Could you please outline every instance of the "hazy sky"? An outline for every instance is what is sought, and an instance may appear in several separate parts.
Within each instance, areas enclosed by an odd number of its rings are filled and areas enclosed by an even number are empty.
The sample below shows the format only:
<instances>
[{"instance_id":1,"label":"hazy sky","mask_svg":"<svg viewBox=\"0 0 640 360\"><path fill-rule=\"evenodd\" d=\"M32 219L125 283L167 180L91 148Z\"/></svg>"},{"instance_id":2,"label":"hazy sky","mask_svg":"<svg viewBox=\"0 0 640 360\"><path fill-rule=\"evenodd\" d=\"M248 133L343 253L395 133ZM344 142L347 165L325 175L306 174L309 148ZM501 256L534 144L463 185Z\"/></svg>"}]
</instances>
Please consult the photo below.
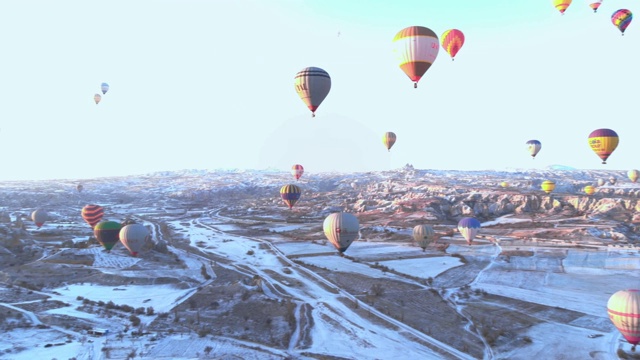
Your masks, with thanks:
<instances>
[{"instance_id":1,"label":"hazy sky","mask_svg":"<svg viewBox=\"0 0 640 360\"><path fill-rule=\"evenodd\" d=\"M304 164L306 172L387 170L409 163L420 169L471 169L540 168L555 164L592 169L640 169L640 154L637 87L640 76L640 25L633 22L622 37L609 18L620 7L640 12L640 6L634 0L605 0L595 15L585 1L575 0L563 16L547 1L435 1L368 1L365 8L360 2L339 0L134 0L93 1L5 0L0 2L0 43L3 53L0 63L0 150L4 154L0 180L59 178L69 179L136 174L165 170L233 168L263 169L269 167L289 170L294 163ZM416 89L399 67L391 50L394 34L412 24L429 27L439 35L452 27L463 31L467 40L453 62L443 49ZM306 66L322 67L332 76L332 89L313 119L293 88L294 75ZM588 146L588 133L604 126L620 134L620 145L604 166ZM535 161L526 152L525 141L539 139L543 146ZM381 142L385 131L396 132L398 140L389 153ZM98 106L92 101L104 81L111 87Z\"/></svg>"}]
</instances>

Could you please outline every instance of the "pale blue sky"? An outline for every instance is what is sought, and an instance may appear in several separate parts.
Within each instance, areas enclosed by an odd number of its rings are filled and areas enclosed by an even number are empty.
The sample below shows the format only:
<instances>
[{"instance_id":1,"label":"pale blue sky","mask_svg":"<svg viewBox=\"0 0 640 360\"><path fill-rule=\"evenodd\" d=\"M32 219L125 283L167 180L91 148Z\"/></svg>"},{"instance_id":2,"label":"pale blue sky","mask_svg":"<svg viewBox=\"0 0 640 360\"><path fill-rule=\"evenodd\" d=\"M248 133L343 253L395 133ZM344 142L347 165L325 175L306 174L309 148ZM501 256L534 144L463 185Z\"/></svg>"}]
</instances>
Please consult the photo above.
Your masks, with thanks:
<instances>
[{"instance_id":1,"label":"pale blue sky","mask_svg":"<svg viewBox=\"0 0 640 360\"><path fill-rule=\"evenodd\" d=\"M272 167L287 170L296 162L304 165L307 174L324 171L364 171L397 168L408 162L421 169L470 169L541 168L555 163L583 168L627 169L640 167L639 122L635 119L640 66L640 24L631 23L623 37L609 19L618 8L640 8L633 0L604 1L596 15L583 0L575 0L563 16L547 1L368 1L366 8L349 1L259 0L131 0L87 1L5 0L0 3L0 44L3 49L0 90L0 150L5 155L0 180L58 178L70 179L138 174L161 170ZM427 26L439 34L454 27L464 31L467 40L453 63L443 49L416 89L399 67L391 51L393 36L402 28L414 25ZM332 89L313 119L293 88L293 79L298 70L308 66L322 67L332 76ZM588 148L588 133L603 126L616 130L621 143L606 165ZM535 161L526 152L525 141L538 138L543 146ZM395 132L399 138L389 154L380 139L385 131ZM111 88L97 107L92 101L102 82L108 82Z\"/></svg>"}]
</instances>

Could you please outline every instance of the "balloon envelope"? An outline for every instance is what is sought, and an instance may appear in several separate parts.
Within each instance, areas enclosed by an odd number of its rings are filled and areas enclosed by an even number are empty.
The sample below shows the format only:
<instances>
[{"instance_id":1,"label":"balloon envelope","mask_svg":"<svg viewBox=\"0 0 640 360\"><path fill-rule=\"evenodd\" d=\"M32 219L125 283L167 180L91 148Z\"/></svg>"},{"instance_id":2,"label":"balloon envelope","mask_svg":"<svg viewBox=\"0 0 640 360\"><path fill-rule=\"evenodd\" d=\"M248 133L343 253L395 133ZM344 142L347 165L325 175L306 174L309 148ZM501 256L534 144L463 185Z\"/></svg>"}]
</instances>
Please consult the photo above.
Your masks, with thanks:
<instances>
[{"instance_id":1,"label":"balloon envelope","mask_svg":"<svg viewBox=\"0 0 640 360\"><path fill-rule=\"evenodd\" d=\"M95 225L94 230L94 234L99 243L107 250L110 251L115 245L119 240L119 233L122 227L120 223L113 221L102 221Z\"/></svg>"},{"instance_id":2,"label":"balloon envelope","mask_svg":"<svg viewBox=\"0 0 640 360\"><path fill-rule=\"evenodd\" d=\"M583 190L587 195L591 195L595 193L595 187L590 185L586 186L585 186Z\"/></svg>"},{"instance_id":3,"label":"balloon envelope","mask_svg":"<svg viewBox=\"0 0 640 360\"><path fill-rule=\"evenodd\" d=\"M601 164L606 164L606 161L619 144L619 139L618 134L614 131L610 129L602 128L603 129L598 129L591 132L588 139L590 147L596 154L599 157L603 160Z\"/></svg>"},{"instance_id":4,"label":"balloon envelope","mask_svg":"<svg viewBox=\"0 0 640 360\"><path fill-rule=\"evenodd\" d=\"M301 195L301 190L298 186L292 184L284 185L280 190L281 197L287 206L291 209L299 199Z\"/></svg>"},{"instance_id":5,"label":"balloon envelope","mask_svg":"<svg viewBox=\"0 0 640 360\"><path fill-rule=\"evenodd\" d=\"M102 96L99 94L95 94L94 97L94 101L96 104L100 104L99 103L101 100Z\"/></svg>"},{"instance_id":6,"label":"balloon envelope","mask_svg":"<svg viewBox=\"0 0 640 360\"><path fill-rule=\"evenodd\" d=\"M435 237L435 232L431 226L425 225L418 225L413 228L413 238L416 242L424 251L428 245L432 242Z\"/></svg>"},{"instance_id":7,"label":"balloon envelope","mask_svg":"<svg viewBox=\"0 0 640 360\"><path fill-rule=\"evenodd\" d=\"M101 85L101 88L102 94L107 94L105 93L109 90L109 86L108 83L103 82Z\"/></svg>"},{"instance_id":8,"label":"balloon envelope","mask_svg":"<svg viewBox=\"0 0 640 360\"><path fill-rule=\"evenodd\" d=\"M506 188L510 185L506 182L504 181L500 183L501 187Z\"/></svg>"},{"instance_id":9,"label":"balloon envelope","mask_svg":"<svg viewBox=\"0 0 640 360\"><path fill-rule=\"evenodd\" d=\"M633 170L629 170L627 174L629 179L634 183L636 183L640 175L640 171L639 171L635 169L631 169Z\"/></svg>"},{"instance_id":10,"label":"balloon envelope","mask_svg":"<svg viewBox=\"0 0 640 360\"><path fill-rule=\"evenodd\" d=\"M333 213L326 217L323 223L323 230L326 237L340 253L346 251L353 241L358 238L359 232L359 222L356 216L349 213L340 212L338 213Z\"/></svg>"},{"instance_id":11,"label":"balloon envelope","mask_svg":"<svg viewBox=\"0 0 640 360\"><path fill-rule=\"evenodd\" d=\"M528 153L534 158L541 149L541 142L537 140L530 140L526 142Z\"/></svg>"},{"instance_id":12,"label":"balloon envelope","mask_svg":"<svg viewBox=\"0 0 640 360\"><path fill-rule=\"evenodd\" d=\"M481 227L480 221L475 218L471 217L464 217L459 221L458 226L459 231L466 240L469 246L471 245L473 240L479 231Z\"/></svg>"},{"instance_id":13,"label":"balloon envelope","mask_svg":"<svg viewBox=\"0 0 640 360\"><path fill-rule=\"evenodd\" d=\"M614 293L609 299L607 305L607 310L610 320L628 342L633 345L633 350L640 341L640 290L633 289L623 290Z\"/></svg>"},{"instance_id":14,"label":"balloon envelope","mask_svg":"<svg viewBox=\"0 0 640 360\"><path fill-rule=\"evenodd\" d=\"M323 69L316 67L307 67L297 73L294 79L295 90L305 104L311 111L313 116L315 116L315 112L320 105L329 93L331 86L331 79L328 73Z\"/></svg>"},{"instance_id":15,"label":"balloon envelope","mask_svg":"<svg viewBox=\"0 0 640 360\"><path fill-rule=\"evenodd\" d=\"M100 205L90 204L84 206L81 212L83 218L93 229L96 224L100 222L104 214L103 209Z\"/></svg>"},{"instance_id":16,"label":"balloon envelope","mask_svg":"<svg viewBox=\"0 0 640 360\"><path fill-rule=\"evenodd\" d=\"M398 32L393 39L394 51L398 59L400 68L414 83L415 88L417 84L436 59L439 51L440 45L438 37L431 29L420 26L410 26Z\"/></svg>"},{"instance_id":17,"label":"balloon envelope","mask_svg":"<svg viewBox=\"0 0 640 360\"><path fill-rule=\"evenodd\" d=\"M592 10L593 8L594 13L596 13L602 2L602 0L587 0L587 3Z\"/></svg>"},{"instance_id":18,"label":"balloon envelope","mask_svg":"<svg viewBox=\"0 0 640 360\"><path fill-rule=\"evenodd\" d=\"M546 193L548 194L552 192L555 188L555 184L553 181L545 180L541 185L542 190Z\"/></svg>"},{"instance_id":19,"label":"balloon envelope","mask_svg":"<svg viewBox=\"0 0 640 360\"><path fill-rule=\"evenodd\" d=\"M34 222L38 228L40 228L48 218L48 213L43 209L36 209L36 210L32 212L31 217Z\"/></svg>"},{"instance_id":20,"label":"balloon envelope","mask_svg":"<svg viewBox=\"0 0 640 360\"><path fill-rule=\"evenodd\" d=\"M613 25L617 27L623 36L626 29L630 24L633 18L632 12L627 9L619 9L612 14L611 19Z\"/></svg>"},{"instance_id":21,"label":"balloon envelope","mask_svg":"<svg viewBox=\"0 0 640 360\"><path fill-rule=\"evenodd\" d=\"M299 164L296 164L292 166L292 171L291 169L292 174L295 178L297 181L303 175L304 171L304 170L303 166Z\"/></svg>"},{"instance_id":22,"label":"balloon envelope","mask_svg":"<svg viewBox=\"0 0 640 360\"><path fill-rule=\"evenodd\" d=\"M573 0L552 0L553 2L554 7L562 14L564 14L564 13L569 6L571 5L572 1Z\"/></svg>"},{"instance_id":23,"label":"balloon envelope","mask_svg":"<svg viewBox=\"0 0 640 360\"><path fill-rule=\"evenodd\" d=\"M451 29L445 31L441 36L441 42L442 46L452 59L453 60L463 45L465 40L463 32L457 29Z\"/></svg>"},{"instance_id":24,"label":"balloon envelope","mask_svg":"<svg viewBox=\"0 0 640 360\"><path fill-rule=\"evenodd\" d=\"M394 144L396 141L396 134L392 132L386 132L383 136L382 141L386 148L390 151L390 149Z\"/></svg>"},{"instance_id":25,"label":"balloon envelope","mask_svg":"<svg viewBox=\"0 0 640 360\"><path fill-rule=\"evenodd\" d=\"M76 187L76 188L78 192L82 192L84 188L82 184L78 184Z\"/></svg>"},{"instance_id":26,"label":"balloon envelope","mask_svg":"<svg viewBox=\"0 0 640 360\"><path fill-rule=\"evenodd\" d=\"M126 225L120 229L119 234L119 238L122 243L130 252L135 257L142 249L145 243L150 235L149 230L142 224L135 223Z\"/></svg>"}]
</instances>

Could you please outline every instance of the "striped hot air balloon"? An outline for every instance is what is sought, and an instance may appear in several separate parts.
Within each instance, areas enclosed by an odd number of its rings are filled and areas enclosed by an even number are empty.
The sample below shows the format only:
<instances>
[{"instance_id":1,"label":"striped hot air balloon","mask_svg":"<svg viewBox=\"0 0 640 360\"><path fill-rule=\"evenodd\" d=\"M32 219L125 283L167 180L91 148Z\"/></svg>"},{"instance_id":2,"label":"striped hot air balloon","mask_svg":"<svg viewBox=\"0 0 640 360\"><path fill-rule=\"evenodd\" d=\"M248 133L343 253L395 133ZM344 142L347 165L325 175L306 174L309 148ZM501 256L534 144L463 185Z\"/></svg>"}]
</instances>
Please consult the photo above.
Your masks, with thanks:
<instances>
[{"instance_id":1,"label":"striped hot air balloon","mask_svg":"<svg viewBox=\"0 0 640 360\"><path fill-rule=\"evenodd\" d=\"M36 210L32 212L31 217L35 224L36 224L37 228L40 228L48 218L48 213L43 209L36 209Z\"/></svg>"},{"instance_id":2,"label":"striped hot air balloon","mask_svg":"<svg viewBox=\"0 0 640 360\"><path fill-rule=\"evenodd\" d=\"M296 164L292 166L292 171L291 169L292 174L296 180L299 180L302 175L303 175L304 171L304 170L303 166L299 164Z\"/></svg>"},{"instance_id":3,"label":"striped hot air balloon","mask_svg":"<svg viewBox=\"0 0 640 360\"><path fill-rule=\"evenodd\" d=\"M555 184L553 181L547 180L541 184L542 191L543 190L545 193L550 194L555 188Z\"/></svg>"},{"instance_id":4,"label":"striped hot air balloon","mask_svg":"<svg viewBox=\"0 0 640 360\"><path fill-rule=\"evenodd\" d=\"M535 159L536 154L541 150L541 142L537 140L530 140L526 142L527 148L527 150L531 156L531 157Z\"/></svg>"},{"instance_id":5,"label":"striped hot air balloon","mask_svg":"<svg viewBox=\"0 0 640 360\"><path fill-rule=\"evenodd\" d=\"M316 67L307 67L297 73L294 80L295 90L305 104L312 111L312 117L315 117L315 112L327 96L331 87L331 79L328 73L323 69Z\"/></svg>"},{"instance_id":6,"label":"striped hot air balloon","mask_svg":"<svg viewBox=\"0 0 640 360\"><path fill-rule=\"evenodd\" d=\"M425 225L418 225L413 228L413 233L412 231L413 238L420 247L425 251L428 245L432 242L435 237L435 232L431 226Z\"/></svg>"},{"instance_id":7,"label":"striped hot air balloon","mask_svg":"<svg viewBox=\"0 0 640 360\"><path fill-rule=\"evenodd\" d=\"M588 141L591 148L596 154L596 155L602 159L602 164L606 164L606 161L616 148L619 143L619 139L618 134L614 131L610 129L603 128L592 131L589 136Z\"/></svg>"},{"instance_id":8,"label":"striped hot air balloon","mask_svg":"<svg viewBox=\"0 0 640 360\"><path fill-rule=\"evenodd\" d=\"M105 82L104 81L101 85L101 88L102 94L106 94L106 93L109 89L109 84Z\"/></svg>"},{"instance_id":9,"label":"striped hot air balloon","mask_svg":"<svg viewBox=\"0 0 640 360\"><path fill-rule=\"evenodd\" d=\"M611 19L613 25L617 27L623 36L626 29L630 24L633 18L632 12L627 9L619 9L612 14Z\"/></svg>"},{"instance_id":10,"label":"striped hot air balloon","mask_svg":"<svg viewBox=\"0 0 640 360\"><path fill-rule=\"evenodd\" d=\"M94 234L99 243L108 251L112 249L119 240L119 234L122 226L119 222L111 221L101 221L95 225L94 230Z\"/></svg>"},{"instance_id":11,"label":"striped hot air balloon","mask_svg":"<svg viewBox=\"0 0 640 360\"><path fill-rule=\"evenodd\" d=\"M93 229L96 224L100 222L104 214L102 206L93 204L89 204L84 206L81 212L82 217Z\"/></svg>"},{"instance_id":12,"label":"striped hot air balloon","mask_svg":"<svg viewBox=\"0 0 640 360\"><path fill-rule=\"evenodd\" d=\"M299 199L301 195L301 190L298 186L292 184L281 186L280 193L281 197L287 206L291 209Z\"/></svg>"},{"instance_id":13,"label":"striped hot air balloon","mask_svg":"<svg viewBox=\"0 0 640 360\"><path fill-rule=\"evenodd\" d=\"M609 299L607 305L607 310L610 320L623 336L632 346L632 351L635 351L636 344L640 343L640 290L633 289L623 290L614 293Z\"/></svg>"},{"instance_id":14,"label":"striped hot air balloon","mask_svg":"<svg viewBox=\"0 0 640 360\"><path fill-rule=\"evenodd\" d=\"M633 170L629 170L627 174L629 179L634 183L636 183L640 175L640 171L639 171L635 169L631 169Z\"/></svg>"},{"instance_id":15,"label":"striped hot air balloon","mask_svg":"<svg viewBox=\"0 0 640 360\"><path fill-rule=\"evenodd\" d=\"M392 132L386 132L383 136L382 141L386 148L390 151L390 149L394 144L396 141L396 134Z\"/></svg>"},{"instance_id":16,"label":"striped hot air balloon","mask_svg":"<svg viewBox=\"0 0 640 360\"><path fill-rule=\"evenodd\" d=\"M594 13L596 13L602 2L602 0L587 0L587 3Z\"/></svg>"},{"instance_id":17,"label":"striped hot air balloon","mask_svg":"<svg viewBox=\"0 0 640 360\"><path fill-rule=\"evenodd\" d=\"M553 4L556 9L563 15L568 7L571 5L572 1L573 0L553 0Z\"/></svg>"},{"instance_id":18,"label":"striped hot air balloon","mask_svg":"<svg viewBox=\"0 0 640 360\"><path fill-rule=\"evenodd\" d=\"M481 227L480 221L473 217L464 217L459 221L458 226L458 230L461 234L467 241L468 245L472 244L473 240L479 231Z\"/></svg>"},{"instance_id":19,"label":"striped hot air balloon","mask_svg":"<svg viewBox=\"0 0 640 360\"><path fill-rule=\"evenodd\" d=\"M414 84L414 88L417 88L417 84L436 59L439 51L440 45L438 37L431 29L420 26L410 26L398 32L393 39L394 51L398 58L400 68L410 79Z\"/></svg>"},{"instance_id":20,"label":"striped hot air balloon","mask_svg":"<svg viewBox=\"0 0 640 360\"><path fill-rule=\"evenodd\" d=\"M358 239L359 233L359 222L357 217L353 214L342 212L332 213L326 217L323 223L323 229L324 233L327 238L341 254L344 253L354 240Z\"/></svg>"},{"instance_id":21,"label":"striped hot air balloon","mask_svg":"<svg viewBox=\"0 0 640 360\"><path fill-rule=\"evenodd\" d=\"M441 42L442 46L445 50L450 56L453 62L456 55L464 44L465 38L463 32L457 29L451 29L445 31L441 36Z\"/></svg>"}]
</instances>

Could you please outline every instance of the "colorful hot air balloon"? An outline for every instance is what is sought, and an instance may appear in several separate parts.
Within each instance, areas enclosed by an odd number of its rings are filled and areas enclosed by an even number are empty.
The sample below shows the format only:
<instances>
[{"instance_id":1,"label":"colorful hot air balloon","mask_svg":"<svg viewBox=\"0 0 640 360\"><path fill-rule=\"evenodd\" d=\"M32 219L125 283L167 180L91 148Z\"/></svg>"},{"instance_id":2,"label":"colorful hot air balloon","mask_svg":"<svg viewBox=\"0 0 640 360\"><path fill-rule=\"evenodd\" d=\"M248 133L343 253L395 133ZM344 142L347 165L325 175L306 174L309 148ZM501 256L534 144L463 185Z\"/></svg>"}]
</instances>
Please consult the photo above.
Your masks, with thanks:
<instances>
[{"instance_id":1,"label":"colorful hot air balloon","mask_svg":"<svg viewBox=\"0 0 640 360\"><path fill-rule=\"evenodd\" d=\"M456 55L463 45L465 40L465 37L461 30L455 29L451 29L445 31L441 36L441 44L443 48L448 52L451 57L453 62Z\"/></svg>"},{"instance_id":2,"label":"colorful hot air balloon","mask_svg":"<svg viewBox=\"0 0 640 360\"><path fill-rule=\"evenodd\" d=\"M94 96L94 100L97 106L97 103L98 105L101 100L102 96L99 94L95 94Z\"/></svg>"},{"instance_id":3,"label":"colorful hot air balloon","mask_svg":"<svg viewBox=\"0 0 640 360\"><path fill-rule=\"evenodd\" d=\"M420 26L412 26L404 29L397 33L393 39L394 51L398 57L400 69L414 82L414 88L417 88L417 84L436 59L440 46L438 37L431 29Z\"/></svg>"},{"instance_id":4,"label":"colorful hot air balloon","mask_svg":"<svg viewBox=\"0 0 640 360\"><path fill-rule=\"evenodd\" d=\"M553 181L545 180L541 185L542 190L546 193L549 194L555 189L555 184Z\"/></svg>"},{"instance_id":5,"label":"colorful hot air balloon","mask_svg":"<svg viewBox=\"0 0 640 360\"><path fill-rule=\"evenodd\" d=\"M480 221L475 218L471 217L464 217L459 221L458 226L458 230L466 240L469 246L471 245L473 240L479 231L481 227Z\"/></svg>"},{"instance_id":6,"label":"colorful hot air balloon","mask_svg":"<svg viewBox=\"0 0 640 360\"><path fill-rule=\"evenodd\" d=\"M95 225L94 230L94 234L98 242L108 251L112 249L119 240L119 233L122 227L120 223L113 221L101 221Z\"/></svg>"},{"instance_id":7,"label":"colorful hot air balloon","mask_svg":"<svg viewBox=\"0 0 640 360\"><path fill-rule=\"evenodd\" d=\"M619 9L612 14L611 19L613 25L617 27L623 36L626 29L630 24L632 20L633 16L631 11L627 9Z\"/></svg>"},{"instance_id":8,"label":"colorful hot air balloon","mask_svg":"<svg viewBox=\"0 0 640 360\"><path fill-rule=\"evenodd\" d=\"M553 4L556 9L562 14L564 15L565 12L567 8L571 5L572 1L573 0L553 0Z\"/></svg>"},{"instance_id":9,"label":"colorful hot air balloon","mask_svg":"<svg viewBox=\"0 0 640 360\"><path fill-rule=\"evenodd\" d=\"M427 247L432 241L435 237L435 232L431 226L425 225L418 225L413 228L413 232L412 234L414 239L419 246L425 251Z\"/></svg>"},{"instance_id":10,"label":"colorful hot air balloon","mask_svg":"<svg viewBox=\"0 0 640 360\"><path fill-rule=\"evenodd\" d=\"M337 213L333 213L326 217L323 223L323 229L324 233L327 238L341 254L347 249L354 240L358 238L359 232L359 222L357 217L353 214L342 212Z\"/></svg>"},{"instance_id":11,"label":"colorful hot air balloon","mask_svg":"<svg viewBox=\"0 0 640 360\"><path fill-rule=\"evenodd\" d=\"M396 134L392 132L387 132L383 135L382 139L383 143L388 150L389 151L396 141Z\"/></svg>"},{"instance_id":12,"label":"colorful hot air balloon","mask_svg":"<svg viewBox=\"0 0 640 360\"><path fill-rule=\"evenodd\" d=\"M640 175L640 171L639 171L635 169L631 169L633 170L629 170L627 174L629 179L634 183L636 183Z\"/></svg>"},{"instance_id":13,"label":"colorful hot air balloon","mask_svg":"<svg viewBox=\"0 0 640 360\"><path fill-rule=\"evenodd\" d=\"M299 199L301 195L301 191L299 187L290 183L289 185L285 185L281 187L280 192L281 197L287 206L291 209Z\"/></svg>"},{"instance_id":14,"label":"colorful hot air balloon","mask_svg":"<svg viewBox=\"0 0 640 360\"><path fill-rule=\"evenodd\" d=\"M588 141L591 148L602 160L602 164L606 164L606 161L619 144L619 139L618 134L614 131L610 129L603 128L592 131L589 136Z\"/></svg>"},{"instance_id":15,"label":"colorful hot air balloon","mask_svg":"<svg viewBox=\"0 0 640 360\"><path fill-rule=\"evenodd\" d=\"M109 86L108 83L104 82L101 84L101 88L102 94L107 94L105 93L109 90Z\"/></svg>"},{"instance_id":16,"label":"colorful hot air balloon","mask_svg":"<svg viewBox=\"0 0 640 360\"><path fill-rule=\"evenodd\" d=\"M48 213L43 209L36 209L36 210L32 212L31 217L35 224L36 224L37 228L40 228L48 218Z\"/></svg>"},{"instance_id":17,"label":"colorful hot air balloon","mask_svg":"<svg viewBox=\"0 0 640 360\"><path fill-rule=\"evenodd\" d=\"M103 207L93 204L89 204L84 206L81 212L83 218L93 229L96 224L100 222L102 218L104 213L103 211Z\"/></svg>"},{"instance_id":18,"label":"colorful hot air balloon","mask_svg":"<svg viewBox=\"0 0 640 360\"><path fill-rule=\"evenodd\" d=\"M592 10L593 8L594 13L596 13L602 2L602 0L587 0L587 3Z\"/></svg>"},{"instance_id":19,"label":"colorful hot air balloon","mask_svg":"<svg viewBox=\"0 0 640 360\"><path fill-rule=\"evenodd\" d=\"M312 112L312 117L315 117L315 112L320 105L329 93L331 86L331 79L328 73L323 69L315 67L307 67L297 73L294 80L295 90L302 100Z\"/></svg>"},{"instance_id":20,"label":"colorful hot air balloon","mask_svg":"<svg viewBox=\"0 0 640 360\"><path fill-rule=\"evenodd\" d=\"M530 140L526 142L527 148L528 151L532 158L534 158L541 149L541 142L537 140Z\"/></svg>"},{"instance_id":21,"label":"colorful hot air balloon","mask_svg":"<svg viewBox=\"0 0 640 360\"><path fill-rule=\"evenodd\" d=\"M136 223L126 225L120 229L119 234L119 238L122 243L130 252L133 256L137 256L137 254L141 251L143 247L150 235L149 230L144 225Z\"/></svg>"},{"instance_id":22,"label":"colorful hot air balloon","mask_svg":"<svg viewBox=\"0 0 640 360\"><path fill-rule=\"evenodd\" d=\"M595 193L595 189L596 190L594 186L588 185L589 186L585 186L583 190L587 195L591 195Z\"/></svg>"},{"instance_id":23,"label":"colorful hot air balloon","mask_svg":"<svg viewBox=\"0 0 640 360\"><path fill-rule=\"evenodd\" d=\"M303 175L304 171L304 170L303 166L299 164L296 164L292 166L292 170L291 171L296 180L299 180L302 175Z\"/></svg>"},{"instance_id":24,"label":"colorful hot air balloon","mask_svg":"<svg viewBox=\"0 0 640 360\"><path fill-rule=\"evenodd\" d=\"M640 341L640 290L633 289L623 290L614 293L609 299L607 305L607 310L610 320L623 336L632 346L632 351L635 351L636 346Z\"/></svg>"}]
</instances>

